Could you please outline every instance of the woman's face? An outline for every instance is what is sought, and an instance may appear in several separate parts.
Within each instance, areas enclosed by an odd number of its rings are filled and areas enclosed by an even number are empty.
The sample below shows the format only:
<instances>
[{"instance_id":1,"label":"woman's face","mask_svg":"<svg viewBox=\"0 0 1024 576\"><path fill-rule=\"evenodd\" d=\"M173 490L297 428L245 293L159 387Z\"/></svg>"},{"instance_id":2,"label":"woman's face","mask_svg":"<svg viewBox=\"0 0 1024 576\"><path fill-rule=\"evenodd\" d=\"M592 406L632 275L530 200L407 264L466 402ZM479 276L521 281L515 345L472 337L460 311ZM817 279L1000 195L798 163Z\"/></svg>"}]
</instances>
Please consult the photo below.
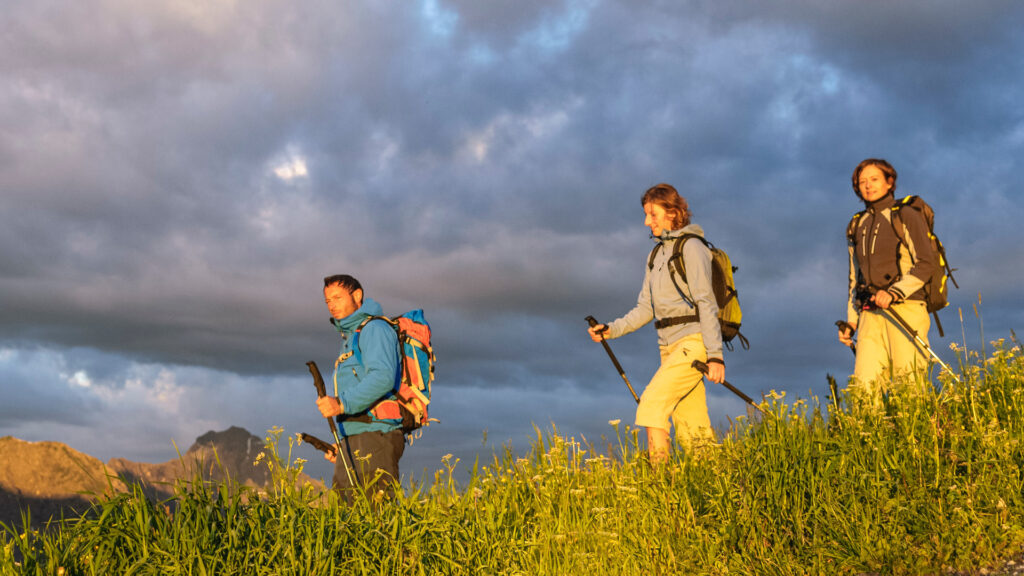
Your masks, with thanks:
<instances>
[{"instance_id":1,"label":"woman's face","mask_svg":"<svg viewBox=\"0 0 1024 576\"><path fill-rule=\"evenodd\" d=\"M892 181L886 178L885 174L878 166L872 165L868 165L861 170L858 185L862 199L866 202L874 202L884 197L892 189Z\"/></svg>"},{"instance_id":2,"label":"woman's face","mask_svg":"<svg viewBox=\"0 0 1024 576\"><path fill-rule=\"evenodd\" d=\"M663 232L669 231L673 229L673 214L666 211L664 207L652 202L644 205L645 218L644 225L650 228L652 236L659 237Z\"/></svg>"}]
</instances>

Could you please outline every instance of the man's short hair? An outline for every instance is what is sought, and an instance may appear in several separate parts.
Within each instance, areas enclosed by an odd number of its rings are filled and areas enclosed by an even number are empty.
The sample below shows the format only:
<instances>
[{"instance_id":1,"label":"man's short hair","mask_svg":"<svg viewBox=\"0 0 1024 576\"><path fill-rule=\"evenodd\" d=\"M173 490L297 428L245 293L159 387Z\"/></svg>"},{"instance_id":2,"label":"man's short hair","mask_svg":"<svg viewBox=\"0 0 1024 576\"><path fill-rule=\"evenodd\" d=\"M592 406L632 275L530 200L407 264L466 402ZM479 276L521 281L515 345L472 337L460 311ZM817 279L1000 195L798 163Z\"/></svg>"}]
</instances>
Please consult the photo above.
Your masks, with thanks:
<instances>
[{"instance_id":1,"label":"man's short hair","mask_svg":"<svg viewBox=\"0 0 1024 576\"><path fill-rule=\"evenodd\" d=\"M339 275L333 275L324 278L324 288L336 284L347 290L350 294L362 289L361 285L357 279L347 274L341 274Z\"/></svg>"},{"instance_id":2,"label":"man's short hair","mask_svg":"<svg viewBox=\"0 0 1024 576\"><path fill-rule=\"evenodd\" d=\"M889 192L894 193L896 189L897 172L891 164L883 159L873 158L869 158L862 161L855 169L852 176L852 185L855 192L859 198L863 199L859 187L859 178L862 171L869 166L875 166L883 172L887 180L891 180L892 185Z\"/></svg>"}]
</instances>

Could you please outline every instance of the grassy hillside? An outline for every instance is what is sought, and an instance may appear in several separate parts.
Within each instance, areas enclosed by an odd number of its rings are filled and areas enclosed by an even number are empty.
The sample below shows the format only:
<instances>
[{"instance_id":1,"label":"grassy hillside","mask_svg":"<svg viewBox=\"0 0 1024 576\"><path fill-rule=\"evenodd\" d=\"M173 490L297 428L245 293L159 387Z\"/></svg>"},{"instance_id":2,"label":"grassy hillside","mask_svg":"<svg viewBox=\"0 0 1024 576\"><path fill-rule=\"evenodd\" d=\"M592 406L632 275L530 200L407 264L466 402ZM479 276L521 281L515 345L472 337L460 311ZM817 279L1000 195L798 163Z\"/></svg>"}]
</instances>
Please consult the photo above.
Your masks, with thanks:
<instances>
[{"instance_id":1,"label":"grassy hillside","mask_svg":"<svg viewBox=\"0 0 1024 576\"><path fill-rule=\"evenodd\" d=\"M910 386L887 397L879 411L859 407L848 397L791 401L775 393L763 406L767 414L752 421L741 417L719 444L676 456L668 466L652 470L639 450L636 430L610 422L609 440L598 444L541 432L527 456L505 454L474 470L467 485L456 486L453 470L464 465L449 458L433 479L392 502L362 502L350 509L291 486L301 463L271 449L277 480L274 489L258 498L252 490L215 485L179 491L171 509L131 493L98 502L91 514L56 531L23 534L13 526L0 539L0 573L7 574L648 574L923 574L973 570L1019 552L1024 542L1024 445L1024 366L1019 347L1007 348L1000 341L989 358L961 352L962 385L940 376L935 389ZM277 447L280 430L267 439Z\"/></svg>"}]
</instances>

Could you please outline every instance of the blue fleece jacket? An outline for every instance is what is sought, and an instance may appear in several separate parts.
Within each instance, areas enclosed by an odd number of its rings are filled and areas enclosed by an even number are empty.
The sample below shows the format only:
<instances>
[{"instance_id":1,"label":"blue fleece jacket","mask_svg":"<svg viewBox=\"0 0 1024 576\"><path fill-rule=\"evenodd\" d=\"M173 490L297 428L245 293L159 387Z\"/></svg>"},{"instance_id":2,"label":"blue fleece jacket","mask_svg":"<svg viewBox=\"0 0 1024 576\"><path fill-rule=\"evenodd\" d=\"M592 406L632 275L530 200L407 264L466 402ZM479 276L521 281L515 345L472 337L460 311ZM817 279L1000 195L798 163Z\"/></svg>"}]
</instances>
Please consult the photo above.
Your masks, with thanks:
<instances>
[{"instance_id":1,"label":"blue fleece jacket","mask_svg":"<svg viewBox=\"0 0 1024 576\"><path fill-rule=\"evenodd\" d=\"M360 308L345 318L330 320L342 336L341 349L335 367L333 378L336 393L343 405L345 414L358 414L363 412L395 389L399 363L397 335L392 327L382 320L369 321L358 336L359 358L352 350L353 334L367 316L379 316L383 314L383 308L369 297L365 297ZM400 421L348 422L343 420L341 428L345 437L371 431L388 432L400 428Z\"/></svg>"},{"instance_id":2,"label":"blue fleece jacket","mask_svg":"<svg viewBox=\"0 0 1024 576\"><path fill-rule=\"evenodd\" d=\"M608 338L616 338L632 332L656 319L695 315L699 309L699 322L691 322L658 329L659 346L666 346L686 336L700 332L709 358L723 359L721 329L717 318L718 308L711 286L712 263L710 250L701 242L695 239L685 242L682 250L688 282L683 282L681 278L676 278L679 288L673 282L668 264L678 238L686 234L695 234L703 238L703 230L699 225L691 224L683 228L663 233L657 240L663 245L654 260L652 269L648 269L645 258L645 275L636 306L624 316L608 324ZM679 292L680 287L686 295L686 299Z\"/></svg>"}]
</instances>

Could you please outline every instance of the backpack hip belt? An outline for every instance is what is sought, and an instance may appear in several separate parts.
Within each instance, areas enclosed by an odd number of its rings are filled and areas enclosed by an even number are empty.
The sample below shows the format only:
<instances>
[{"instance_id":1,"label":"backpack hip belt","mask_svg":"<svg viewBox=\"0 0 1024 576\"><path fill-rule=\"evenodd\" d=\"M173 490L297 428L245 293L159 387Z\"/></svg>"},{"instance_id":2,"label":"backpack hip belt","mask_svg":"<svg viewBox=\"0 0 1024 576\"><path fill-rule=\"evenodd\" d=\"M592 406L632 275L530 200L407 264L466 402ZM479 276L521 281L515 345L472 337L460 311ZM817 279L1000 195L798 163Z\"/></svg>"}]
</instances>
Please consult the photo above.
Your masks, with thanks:
<instances>
[{"instance_id":1,"label":"backpack hip belt","mask_svg":"<svg viewBox=\"0 0 1024 576\"><path fill-rule=\"evenodd\" d=\"M656 329L661 329L681 324L695 322L699 320L699 316L695 314L692 315L672 317L656 320L654 324Z\"/></svg>"}]
</instances>

